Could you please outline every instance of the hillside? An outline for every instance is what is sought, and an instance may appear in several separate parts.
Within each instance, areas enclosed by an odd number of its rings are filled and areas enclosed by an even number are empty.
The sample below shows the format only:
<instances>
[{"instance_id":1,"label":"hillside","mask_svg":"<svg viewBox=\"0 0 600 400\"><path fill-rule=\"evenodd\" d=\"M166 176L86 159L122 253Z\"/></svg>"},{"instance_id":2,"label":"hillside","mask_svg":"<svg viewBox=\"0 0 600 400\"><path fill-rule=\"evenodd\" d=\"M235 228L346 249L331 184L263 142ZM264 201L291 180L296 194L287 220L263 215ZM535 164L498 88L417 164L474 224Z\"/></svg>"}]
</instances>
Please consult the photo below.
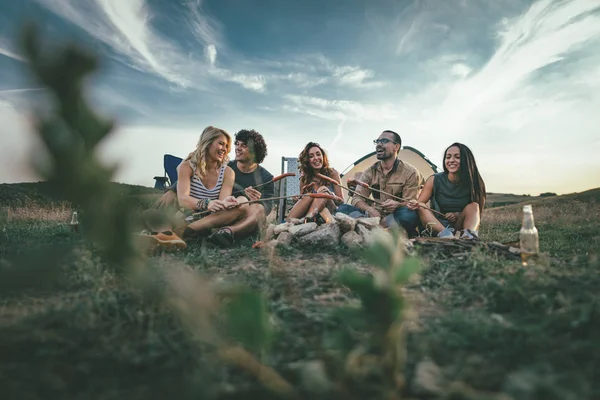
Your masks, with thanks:
<instances>
[{"instance_id":1,"label":"hillside","mask_svg":"<svg viewBox=\"0 0 600 400\"><path fill-rule=\"evenodd\" d=\"M62 202L59 196L53 193L46 182L37 182L33 183L0 184L0 205L12 207L20 207L28 205L49 204L58 204ZM499 207L526 202L531 202L543 199L550 199L557 196L548 197L523 195L500 193L488 193L486 208L492 208ZM161 192L153 188L144 186L119 183L114 183L115 187L122 191L123 195L132 196L143 195L158 196Z\"/></svg>"},{"instance_id":2,"label":"hillside","mask_svg":"<svg viewBox=\"0 0 600 400\"><path fill-rule=\"evenodd\" d=\"M0 184L0 206L19 207L47 205L57 205L64 202L60 195L54 192L47 182L29 182L31 183ZM120 191L123 196L141 196L158 194L161 192L153 188L143 186L117 183L113 183L113 187Z\"/></svg>"}]
</instances>

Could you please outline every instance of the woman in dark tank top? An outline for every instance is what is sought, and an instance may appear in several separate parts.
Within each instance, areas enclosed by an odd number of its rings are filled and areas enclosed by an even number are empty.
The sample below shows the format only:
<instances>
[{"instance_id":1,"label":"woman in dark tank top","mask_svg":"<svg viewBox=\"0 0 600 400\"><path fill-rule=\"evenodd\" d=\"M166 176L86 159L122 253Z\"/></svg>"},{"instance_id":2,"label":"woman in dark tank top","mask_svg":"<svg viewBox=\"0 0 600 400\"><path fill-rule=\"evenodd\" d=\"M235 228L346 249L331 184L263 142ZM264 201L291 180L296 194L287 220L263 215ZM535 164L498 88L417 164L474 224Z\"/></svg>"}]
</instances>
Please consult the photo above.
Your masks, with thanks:
<instances>
[{"instance_id":1,"label":"woman in dark tank top","mask_svg":"<svg viewBox=\"0 0 600 400\"><path fill-rule=\"evenodd\" d=\"M485 183L480 175L472 152L466 145L459 143L453 143L444 151L444 171L433 175L428 178L417 200L408 204L408 208L418 211L423 226L430 226L439 237L452 237L454 231L461 231L461 238L473 239L478 237L477 233L486 198ZM430 201L433 209L444 214L445 218L441 218L429 210L419 206Z\"/></svg>"}]
</instances>

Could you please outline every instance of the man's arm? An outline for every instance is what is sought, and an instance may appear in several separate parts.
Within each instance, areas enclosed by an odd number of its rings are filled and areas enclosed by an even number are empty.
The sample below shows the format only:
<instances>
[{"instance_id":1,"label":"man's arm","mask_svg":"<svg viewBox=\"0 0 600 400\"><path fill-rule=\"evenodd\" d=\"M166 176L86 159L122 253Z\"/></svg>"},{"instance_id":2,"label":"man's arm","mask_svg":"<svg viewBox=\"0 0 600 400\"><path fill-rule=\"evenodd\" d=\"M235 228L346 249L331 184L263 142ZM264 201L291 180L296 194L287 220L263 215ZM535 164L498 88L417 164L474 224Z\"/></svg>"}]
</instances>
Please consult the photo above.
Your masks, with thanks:
<instances>
[{"instance_id":1,"label":"man's arm","mask_svg":"<svg viewBox=\"0 0 600 400\"><path fill-rule=\"evenodd\" d=\"M264 190L262 192L262 198L270 198L275 196L275 184L276 183L272 182L264 186ZM267 182L273 180L273 175L268 172L269 171L264 170L263 174L261 174L262 182ZM273 203L273 199L268 201L263 201L262 203L266 210L271 210Z\"/></svg>"},{"instance_id":2,"label":"man's arm","mask_svg":"<svg viewBox=\"0 0 600 400\"><path fill-rule=\"evenodd\" d=\"M403 192L401 197L402 197L408 200L416 200L418 196L419 192L419 185L423 184L423 180L422 176L418 171L414 171L408 178L406 181L405 186L406 189ZM402 205L404 206L407 204L403 201Z\"/></svg>"},{"instance_id":3,"label":"man's arm","mask_svg":"<svg viewBox=\"0 0 600 400\"><path fill-rule=\"evenodd\" d=\"M368 211L369 214L378 215L378 212L372 207L368 204L362 196L364 196L368 198L371 193L370 189L357 185L355 192L358 193L354 195L350 204L358 208L362 211ZM371 186L373 178L373 172L371 167L362 173L360 181L365 183Z\"/></svg>"}]
</instances>

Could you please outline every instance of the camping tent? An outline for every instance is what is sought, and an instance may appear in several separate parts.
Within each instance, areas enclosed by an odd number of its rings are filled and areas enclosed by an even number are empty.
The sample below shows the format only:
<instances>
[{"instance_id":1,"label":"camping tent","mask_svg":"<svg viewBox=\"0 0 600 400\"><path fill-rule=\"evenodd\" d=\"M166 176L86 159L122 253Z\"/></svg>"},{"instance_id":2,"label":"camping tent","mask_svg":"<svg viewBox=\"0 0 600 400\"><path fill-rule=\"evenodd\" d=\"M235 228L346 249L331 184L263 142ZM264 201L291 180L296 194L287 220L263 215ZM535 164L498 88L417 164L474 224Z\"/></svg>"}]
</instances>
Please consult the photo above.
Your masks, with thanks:
<instances>
[{"instance_id":1,"label":"camping tent","mask_svg":"<svg viewBox=\"0 0 600 400\"><path fill-rule=\"evenodd\" d=\"M433 174L439 172L437 166L429 160L426 156L416 149L408 146L405 146L399 151L398 158L414 166L423 176L426 179ZM362 172L378 161L376 156L376 152L374 151L359 159L349 166L340 174L341 176L342 185L347 186L347 180L355 177L356 174ZM349 196L347 191L343 191L345 201L347 201Z\"/></svg>"}]
</instances>

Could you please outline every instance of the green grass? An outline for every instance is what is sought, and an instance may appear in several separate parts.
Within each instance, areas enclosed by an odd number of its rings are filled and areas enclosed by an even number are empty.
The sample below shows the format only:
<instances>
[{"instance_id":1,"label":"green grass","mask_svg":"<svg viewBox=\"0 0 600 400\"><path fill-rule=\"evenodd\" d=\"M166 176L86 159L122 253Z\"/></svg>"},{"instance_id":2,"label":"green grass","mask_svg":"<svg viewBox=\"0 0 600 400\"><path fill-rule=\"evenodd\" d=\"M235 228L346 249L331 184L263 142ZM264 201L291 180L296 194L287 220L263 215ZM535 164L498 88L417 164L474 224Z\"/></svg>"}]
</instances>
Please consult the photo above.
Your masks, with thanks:
<instances>
[{"instance_id":1,"label":"green grass","mask_svg":"<svg viewBox=\"0 0 600 400\"><path fill-rule=\"evenodd\" d=\"M100 254L69 229L70 206L36 191L33 185L22 203L13 199L0 204L0 391L2 399L77 399L248 398L250 394L269 399L268 393L246 374L221 363L211 347L194 341L158 297L142 291L105 269ZM532 200L543 256L538 265L523 268L519 261L504 259L481 250L459 260L436 254L422 254L428 266L409 290L414 296L418 322L408 337L407 378L410 386L416 364L429 357L439 366L446 381L462 381L473 388L510 394L513 399L600 399L600 279L598 257L600 246L600 189L577 194ZM276 334L271 350L260 357L295 385L300 379L290 366L296 361L324 359L332 335L347 328L334 314L340 305L353 304L356 300L334 280L335 273L347 265L366 271L371 267L344 249L307 252L294 247L278 250L275 257L251 248L252 238L227 251L197 243L182 254L152 258L148 269L164 270L183 263L217 283L244 283L266 295ZM521 204L486 210L481 231L483 240L506 242L517 240L520 224ZM348 398L376 398L377 379L347 382ZM364 339L361 332L352 331L355 346ZM151 193L140 201L140 209L155 196ZM2 184L0 194L10 192Z\"/></svg>"}]
</instances>

